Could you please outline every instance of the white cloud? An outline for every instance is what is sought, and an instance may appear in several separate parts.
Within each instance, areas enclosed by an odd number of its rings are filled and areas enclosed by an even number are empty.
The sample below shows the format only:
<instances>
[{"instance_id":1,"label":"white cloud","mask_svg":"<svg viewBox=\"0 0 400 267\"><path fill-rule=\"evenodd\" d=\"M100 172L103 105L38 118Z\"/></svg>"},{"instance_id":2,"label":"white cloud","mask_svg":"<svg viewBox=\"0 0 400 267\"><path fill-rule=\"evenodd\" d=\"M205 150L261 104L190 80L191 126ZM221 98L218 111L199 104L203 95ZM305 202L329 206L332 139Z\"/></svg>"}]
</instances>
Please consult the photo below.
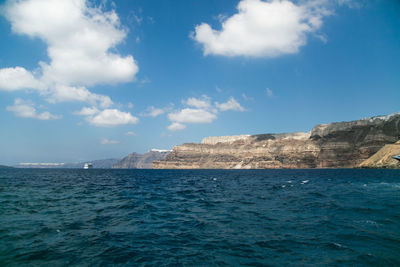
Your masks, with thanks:
<instances>
[{"instance_id":1,"label":"white cloud","mask_svg":"<svg viewBox=\"0 0 400 267\"><path fill-rule=\"evenodd\" d=\"M217 118L216 111L211 105L210 99L207 95L203 95L199 98L192 97L181 101L183 105L191 107L189 108L185 108L169 113L168 116L169 120L172 122L167 128L171 131L176 131L185 129L186 127L185 123L210 123Z\"/></svg>"},{"instance_id":2,"label":"white cloud","mask_svg":"<svg viewBox=\"0 0 400 267\"><path fill-rule=\"evenodd\" d=\"M17 67L13 68L6 68L0 69L0 90L4 90L11 91L30 88L39 89L41 86L40 82L36 80L32 74L25 69L21 67Z\"/></svg>"},{"instance_id":3,"label":"white cloud","mask_svg":"<svg viewBox=\"0 0 400 267\"><path fill-rule=\"evenodd\" d=\"M245 93L242 93L242 98L247 101L254 101L254 97L247 96Z\"/></svg>"},{"instance_id":4,"label":"white cloud","mask_svg":"<svg viewBox=\"0 0 400 267\"><path fill-rule=\"evenodd\" d=\"M106 138L102 138L100 141L100 144L105 145L110 145L117 144L120 142L115 140L110 140Z\"/></svg>"},{"instance_id":5,"label":"white cloud","mask_svg":"<svg viewBox=\"0 0 400 267\"><path fill-rule=\"evenodd\" d=\"M174 105L172 103L162 108L157 108L153 106L151 106L147 107L145 111L140 114L141 116L145 116L156 117L161 115L172 110Z\"/></svg>"},{"instance_id":6,"label":"white cloud","mask_svg":"<svg viewBox=\"0 0 400 267\"><path fill-rule=\"evenodd\" d=\"M85 116L89 116L93 115L100 112L99 111L96 107L84 107L79 111L74 112L74 114L79 115Z\"/></svg>"},{"instance_id":7,"label":"white cloud","mask_svg":"<svg viewBox=\"0 0 400 267\"><path fill-rule=\"evenodd\" d=\"M209 123L216 119L217 118L216 114L210 112L206 110L200 109L185 108L177 112L168 114L168 118L172 121L174 122L185 123Z\"/></svg>"},{"instance_id":8,"label":"white cloud","mask_svg":"<svg viewBox=\"0 0 400 267\"><path fill-rule=\"evenodd\" d=\"M212 29L210 25L205 23L196 26L192 38L203 45L203 49L205 56L210 54L228 56L274 57L284 54L290 54L297 53L300 47L306 44L308 34L317 31L322 25L322 18L330 13L324 7L325 0L313 1L303 1L296 4L286 0L272 0L268 1L254 0L241 0L237 7L238 13L222 21L222 28L220 31Z\"/></svg>"},{"instance_id":9,"label":"white cloud","mask_svg":"<svg viewBox=\"0 0 400 267\"><path fill-rule=\"evenodd\" d=\"M125 133L125 135L130 136L136 136L137 134L135 132L129 131Z\"/></svg>"},{"instance_id":10,"label":"white cloud","mask_svg":"<svg viewBox=\"0 0 400 267\"><path fill-rule=\"evenodd\" d=\"M192 97L193 98L189 98L186 100L182 101L185 105L201 109L207 109L211 106L210 102L210 98L208 96L204 95L200 98L196 98Z\"/></svg>"},{"instance_id":11,"label":"white cloud","mask_svg":"<svg viewBox=\"0 0 400 267\"><path fill-rule=\"evenodd\" d=\"M177 131L185 129L186 127L185 125L177 122L174 122L166 128L168 128L168 130L173 131Z\"/></svg>"},{"instance_id":12,"label":"white cloud","mask_svg":"<svg viewBox=\"0 0 400 267\"><path fill-rule=\"evenodd\" d=\"M138 123L139 119L137 117L133 116L128 112L123 112L116 109L106 109L101 111L95 107L84 107L79 111L74 112L75 116L76 115L86 116L86 121L93 125L101 127L110 127L129 124L134 124ZM137 135L133 132L127 132L126 135Z\"/></svg>"},{"instance_id":13,"label":"white cloud","mask_svg":"<svg viewBox=\"0 0 400 267\"><path fill-rule=\"evenodd\" d=\"M244 111L245 109L241 106L239 102L238 102L232 97L230 97L228 101L224 103L220 103L216 102L215 104L218 109L222 111L226 111L230 110L237 111Z\"/></svg>"},{"instance_id":14,"label":"white cloud","mask_svg":"<svg viewBox=\"0 0 400 267\"><path fill-rule=\"evenodd\" d=\"M131 81L138 70L132 56L121 57L117 54L108 52L126 37L126 31L120 27L118 15L113 11L105 12L98 8L88 6L85 0L29 0L25 1L8 1L5 7L5 16L11 22L13 32L39 38L48 44L48 55L51 60L50 64L40 62L43 72L43 79L67 85L91 85L99 83L110 83Z\"/></svg>"},{"instance_id":15,"label":"white cloud","mask_svg":"<svg viewBox=\"0 0 400 267\"><path fill-rule=\"evenodd\" d=\"M149 106L144 113L140 114L143 116L147 116L156 117L165 113L166 111L166 109L156 108L153 106Z\"/></svg>"},{"instance_id":16,"label":"white cloud","mask_svg":"<svg viewBox=\"0 0 400 267\"><path fill-rule=\"evenodd\" d=\"M112 105L113 103L109 96L102 95L93 93L84 87L76 87L60 85L55 87L55 89L48 98L48 102L54 103L58 102L75 101L86 102L93 105L98 105L104 108Z\"/></svg>"},{"instance_id":17,"label":"white cloud","mask_svg":"<svg viewBox=\"0 0 400 267\"><path fill-rule=\"evenodd\" d=\"M131 55L123 56L111 50L126 38L127 32L121 25L117 14L113 11L105 12L101 7L97 7L84 0L27 0L23 1L7 1L3 8L3 14L11 22L12 32L40 39L46 43L49 62L39 62L39 67L37 71L41 76L35 75L21 67L0 69L0 89L6 90L29 89L40 89L41 95L46 95L51 102L72 101L82 101L103 107L112 106L112 101L108 96L92 93L85 87L97 84L112 84L133 81L138 70L137 64Z\"/></svg>"},{"instance_id":18,"label":"white cloud","mask_svg":"<svg viewBox=\"0 0 400 267\"><path fill-rule=\"evenodd\" d=\"M15 105L6 107L6 110L9 111L13 112L16 116L26 118L30 118L42 120L52 120L61 118L61 116L54 115L48 112L44 112L38 113L32 102L23 100L23 99L18 98L14 100L14 104Z\"/></svg>"},{"instance_id":19,"label":"white cloud","mask_svg":"<svg viewBox=\"0 0 400 267\"><path fill-rule=\"evenodd\" d=\"M273 97L274 96L273 92L270 88L266 88L266 93L268 97Z\"/></svg>"},{"instance_id":20,"label":"white cloud","mask_svg":"<svg viewBox=\"0 0 400 267\"><path fill-rule=\"evenodd\" d=\"M182 100L182 104L189 106L184 108L180 110L175 111L168 114L168 119L172 122L167 128L172 131L182 130L186 128L186 124L206 123L210 123L214 121L217 117L219 111L226 111L230 110L237 111L244 111L245 109L231 96L228 101L224 103L215 102L215 106L211 104L211 98L204 94L201 98L196 98L192 97L185 100Z\"/></svg>"},{"instance_id":21,"label":"white cloud","mask_svg":"<svg viewBox=\"0 0 400 267\"><path fill-rule=\"evenodd\" d=\"M90 116L85 119L91 124L96 126L105 127L110 127L129 124L134 124L138 123L139 119L138 118L131 115L131 113L127 112L123 112L116 109L105 109L94 116Z\"/></svg>"}]
</instances>

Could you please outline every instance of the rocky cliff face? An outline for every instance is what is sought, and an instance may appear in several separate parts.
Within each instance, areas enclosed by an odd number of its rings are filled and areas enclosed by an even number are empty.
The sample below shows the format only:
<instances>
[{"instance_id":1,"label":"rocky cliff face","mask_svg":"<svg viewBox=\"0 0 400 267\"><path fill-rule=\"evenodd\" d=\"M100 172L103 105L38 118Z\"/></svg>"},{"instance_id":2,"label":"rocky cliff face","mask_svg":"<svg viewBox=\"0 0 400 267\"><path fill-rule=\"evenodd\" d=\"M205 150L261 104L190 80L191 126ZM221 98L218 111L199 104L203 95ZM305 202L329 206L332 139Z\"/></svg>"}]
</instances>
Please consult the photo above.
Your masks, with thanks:
<instances>
[{"instance_id":1,"label":"rocky cliff face","mask_svg":"<svg viewBox=\"0 0 400 267\"><path fill-rule=\"evenodd\" d=\"M393 158L391 157L395 156L400 155L400 141L396 142L398 143L386 145L371 157L361 163L360 166L362 168L400 168L400 161Z\"/></svg>"},{"instance_id":2,"label":"rocky cliff face","mask_svg":"<svg viewBox=\"0 0 400 267\"><path fill-rule=\"evenodd\" d=\"M204 138L201 144L189 143L174 147L173 151L164 159L153 163L153 168L181 169L204 168L239 169L289 168L347 168L356 167L363 161L371 156L386 144L397 142L400 132L400 113L387 116L369 118L355 121L334 123L316 126L308 133L270 134L233 136L229 137L214 137Z\"/></svg>"},{"instance_id":3,"label":"rocky cliff face","mask_svg":"<svg viewBox=\"0 0 400 267\"><path fill-rule=\"evenodd\" d=\"M118 162L114 164L113 164L112 168L125 169L148 169L152 168L152 163L157 160L161 160L165 158L169 153L169 151L155 150L148 152L144 154L132 153L127 156Z\"/></svg>"}]
</instances>

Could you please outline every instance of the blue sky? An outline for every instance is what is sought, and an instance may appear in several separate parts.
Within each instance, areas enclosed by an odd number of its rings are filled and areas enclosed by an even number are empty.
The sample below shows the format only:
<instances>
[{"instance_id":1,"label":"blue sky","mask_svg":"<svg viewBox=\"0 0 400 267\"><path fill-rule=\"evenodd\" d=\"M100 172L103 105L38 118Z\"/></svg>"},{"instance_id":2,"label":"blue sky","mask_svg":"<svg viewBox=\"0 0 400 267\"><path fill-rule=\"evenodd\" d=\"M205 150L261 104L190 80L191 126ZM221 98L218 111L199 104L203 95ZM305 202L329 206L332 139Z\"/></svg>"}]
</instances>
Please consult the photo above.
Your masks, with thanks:
<instances>
[{"instance_id":1,"label":"blue sky","mask_svg":"<svg viewBox=\"0 0 400 267\"><path fill-rule=\"evenodd\" d=\"M272 1L250 0L235 1L187 0L165 1L147 0L95 1L73 0L24 0L18 1L1 1L0 32L0 163L13 165L22 162L73 162L107 158L120 158L134 151L142 153L154 148L165 149L187 142L199 142L203 137L210 136L308 131L316 124L350 120L399 112L400 84L400 2L392 0L368 1L336 0Z\"/></svg>"}]
</instances>

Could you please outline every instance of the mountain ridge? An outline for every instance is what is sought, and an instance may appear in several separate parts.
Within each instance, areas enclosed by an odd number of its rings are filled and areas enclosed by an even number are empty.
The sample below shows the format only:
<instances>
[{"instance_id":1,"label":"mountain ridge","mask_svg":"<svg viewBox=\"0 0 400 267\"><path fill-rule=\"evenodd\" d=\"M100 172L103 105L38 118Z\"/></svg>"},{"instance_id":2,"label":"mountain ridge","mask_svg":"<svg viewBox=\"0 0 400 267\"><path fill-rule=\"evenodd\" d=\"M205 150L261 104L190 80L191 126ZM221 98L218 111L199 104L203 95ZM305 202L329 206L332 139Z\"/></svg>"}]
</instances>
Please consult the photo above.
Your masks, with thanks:
<instances>
[{"instance_id":1,"label":"mountain ridge","mask_svg":"<svg viewBox=\"0 0 400 267\"><path fill-rule=\"evenodd\" d=\"M113 170L114 169L151 169L152 167L152 163L157 160L161 160L165 158L169 153L169 150L163 150L153 149L144 154L141 154L134 152L128 155L116 163L112 165Z\"/></svg>"}]
</instances>

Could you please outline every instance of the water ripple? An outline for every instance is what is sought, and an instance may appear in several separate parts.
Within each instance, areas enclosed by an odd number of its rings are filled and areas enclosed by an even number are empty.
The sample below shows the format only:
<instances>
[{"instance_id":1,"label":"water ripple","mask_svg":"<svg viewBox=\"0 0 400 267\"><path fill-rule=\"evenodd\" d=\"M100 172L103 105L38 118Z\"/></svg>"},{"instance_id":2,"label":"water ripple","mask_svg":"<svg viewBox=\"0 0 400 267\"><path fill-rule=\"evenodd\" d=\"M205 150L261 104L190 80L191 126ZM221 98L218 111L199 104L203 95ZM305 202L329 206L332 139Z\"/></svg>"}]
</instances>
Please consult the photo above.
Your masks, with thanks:
<instances>
[{"instance_id":1,"label":"water ripple","mask_svg":"<svg viewBox=\"0 0 400 267\"><path fill-rule=\"evenodd\" d=\"M400 266L400 172L393 170L183 170L39 170L15 169L11 170L0 170L0 265L16 265L54 266L73 265L85 266L112 265L167 266L171 265L222 266L242 265L253 266L269 265L334 266Z\"/></svg>"}]
</instances>

